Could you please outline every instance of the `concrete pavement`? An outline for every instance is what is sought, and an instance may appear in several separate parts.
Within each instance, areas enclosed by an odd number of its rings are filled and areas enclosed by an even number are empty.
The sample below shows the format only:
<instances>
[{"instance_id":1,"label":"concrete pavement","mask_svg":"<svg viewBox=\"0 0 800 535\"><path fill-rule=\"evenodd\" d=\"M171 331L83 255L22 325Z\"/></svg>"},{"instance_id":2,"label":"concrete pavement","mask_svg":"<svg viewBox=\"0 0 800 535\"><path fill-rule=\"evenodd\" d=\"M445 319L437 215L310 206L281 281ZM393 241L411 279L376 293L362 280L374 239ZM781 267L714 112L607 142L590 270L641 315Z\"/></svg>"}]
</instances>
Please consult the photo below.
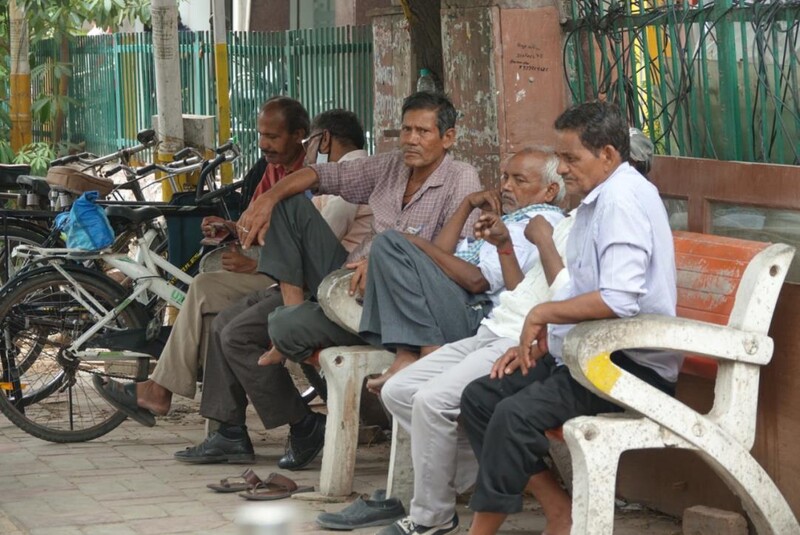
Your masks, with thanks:
<instances>
[{"instance_id":1,"label":"concrete pavement","mask_svg":"<svg viewBox=\"0 0 800 535\"><path fill-rule=\"evenodd\" d=\"M234 494L218 494L206 488L206 484L240 474L245 465L186 465L173 460L172 453L203 440L205 423L197 414L197 401L176 399L169 417L159 418L156 428L146 428L129 420L104 437L88 443L54 444L30 437L0 415L0 533L7 535L27 534L50 535L207 533L212 534L234 534L238 531L234 521L237 510L248 502ZM388 443L359 447L354 486L356 492L368 494L385 485L389 454ZM276 463L283 454L287 427L266 432L253 412L247 419L258 458L253 468L261 478L278 471ZM676 520L649 512L618 513L615 533L626 535L642 534L675 535L680 533L680 525ZM332 533L320 530L314 521L319 512L340 510L349 502L330 503L291 499L297 518L296 531L300 533ZM545 523L534 501L529 500L524 513L511 517L504 526L503 533L539 533ZM319 458L306 471L283 473L301 484L317 486L320 466ZM464 534L469 523L470 513L462 504L459 511ZM376 533L376 527L353 532L359 534Z\"/></svg>"}]
</instances>

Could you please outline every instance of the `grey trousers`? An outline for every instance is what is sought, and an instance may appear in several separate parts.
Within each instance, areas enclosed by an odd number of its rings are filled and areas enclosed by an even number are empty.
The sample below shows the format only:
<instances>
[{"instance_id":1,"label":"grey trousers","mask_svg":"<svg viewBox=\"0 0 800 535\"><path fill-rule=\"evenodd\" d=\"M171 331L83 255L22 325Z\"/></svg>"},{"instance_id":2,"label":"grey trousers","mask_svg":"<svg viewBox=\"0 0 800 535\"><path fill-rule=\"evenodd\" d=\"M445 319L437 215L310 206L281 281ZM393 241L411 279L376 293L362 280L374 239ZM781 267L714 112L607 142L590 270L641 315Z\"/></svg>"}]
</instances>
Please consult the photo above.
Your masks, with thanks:
<instances>
[{"instance_id":1,"label":"grey trousers","mask_svg":"<svg viewBox=\"0 0 800 535\"><path fill-rule=\"evenodd\" d=\"M456 493L465 491L474 483L478 470L477 461L464 433L457 424L463 390L470 382L489 373L494 362L508 349L518 344L516 340L497 336L488 328L481 325L476 335L444 346L402 370L388 380L381 393L383 403L402 427L410 433L414 474L414 492L409 515L415 523L429 526L442 524L452 518L456 504Z\"/></svg>"},{"instance_id":2,"label":"grey trousers","mask_svg":"<svg viewBox=\"0 0 800 535\"><path fill-rule=\"evenodd\" d=\"M471 294L450 279L433 261L430 257L410 242L399 232L391 230L376 236L371 247L368 274L359 333L370 344L390 349L405 348L417 349L423 346L437 346L460 340L475 334L480 322L491 309L491 300L484 294Z\"/></svg>"},{"instance_id":3,"label":"grey trousers","mask_svg":"<svg viewBox=\"0 0 800 535\"><path fill-rule=\"evenodd\" d=\"M243 298L217 315L212 325L211 339L205 367L204 387L200 410L202 416L232 425L245 425L245 411L249 398L264 425L268 429L299 421L309 412L288 371L283 365L257 366L257 359L268 349L270 341L266 324L268 315L283 303L279 288L274 287L255 292Z\"/></svg>"},{"instance_id":4,"label":"grey trousers","mask_svg":"<svg viewBox=\"0 0 800 535\"><path fill-rule=\"evenodd\" d=\"M259 262L259 271L269 274L275 280L306 288L315 296L319 285L323 278L333 271L342 267L347 258L348 254L329 226L309 199L301 194L283 200L273 210L270 226L265 237L265 250L269 254L263 254Z\"/></svg>"},{"instance_id":5,"label":"grey trousers","mask_svg":"<svg viewBox=\"0 0 800 535\"><path fill-rule=\"evenodd\" d=\"M278 307L269 317L269 336L275 348L292 361L301 363L318 349L337 346L364 345L364 341L358 336L349 332L333 322L326 316L318 303L306 301L298 305Z\"/></svg>"}]
</instances>

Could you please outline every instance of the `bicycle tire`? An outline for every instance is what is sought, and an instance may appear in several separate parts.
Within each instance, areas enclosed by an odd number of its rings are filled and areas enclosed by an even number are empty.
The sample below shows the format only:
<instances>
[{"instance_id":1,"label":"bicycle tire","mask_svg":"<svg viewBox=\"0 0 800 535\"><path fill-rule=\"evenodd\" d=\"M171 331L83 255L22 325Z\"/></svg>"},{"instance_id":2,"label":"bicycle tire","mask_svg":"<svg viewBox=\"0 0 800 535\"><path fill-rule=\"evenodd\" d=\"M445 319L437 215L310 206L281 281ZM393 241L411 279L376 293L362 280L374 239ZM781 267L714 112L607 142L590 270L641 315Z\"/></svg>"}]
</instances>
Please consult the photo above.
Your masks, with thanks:
<instances>
[{"instance_id":1,"label":"bicycle tire","mask_svg":"<svg viewBox=\"0 0 800 535\"><path fill-rule=\"evenodd\" d=\"M49 232L44 229L40 231L10 223L9 224L4 234L0 228L0 285L4 284L11 278L19 272L21 264L17 264L12 260L9 266L8 278L4 277L8 251L12 251L15 246L23 244L27 245L40 246L46 241L49 236Z\"/></svg>"},{"instance_id":2,"label":"bicycle tire","mask_svg":"<svg viewBox=\"0 0 800 535\"><path fill-rule=\"evenodd\" d=\"M14 279L0 291L0 332L3 336L0 347L0 367L3 374L3 387L0 391L0 411L13 423L28 434L47 441L62 443L87 441L105 435L123 422L127 417L109 406L92 387L92 376L99 375L134 381L146 379L149 365L148 359L140 358L117 365L101 360L94 361L77 359L66 351L71 342L96 323L88 311L70 292L75 286L50 265L29 271ZM77 266L64 266L65 270L95 299L108 310L127 300L127 293L118 283L96 271ZM130 302L112 322L90 338L81 348L94 348L92 341L102 344L108 342L102 338L116 332L124 333L147 328L147 316L138 303ZM12 373L17 363L25 359L24 349L38 348L34 362L28 362L16 385ZM124 367L130 369L126 374L120 370Z\"/></svg>"}]
</instances>

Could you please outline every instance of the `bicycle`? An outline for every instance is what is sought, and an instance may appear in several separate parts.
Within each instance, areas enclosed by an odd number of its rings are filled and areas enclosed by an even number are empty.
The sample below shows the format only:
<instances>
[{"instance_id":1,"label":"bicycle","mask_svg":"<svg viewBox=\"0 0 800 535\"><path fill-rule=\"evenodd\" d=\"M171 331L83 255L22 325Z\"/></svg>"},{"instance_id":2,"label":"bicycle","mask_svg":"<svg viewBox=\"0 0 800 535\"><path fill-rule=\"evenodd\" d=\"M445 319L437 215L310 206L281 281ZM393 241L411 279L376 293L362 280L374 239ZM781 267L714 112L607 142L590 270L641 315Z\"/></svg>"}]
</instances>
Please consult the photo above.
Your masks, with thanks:
<instances>
[{"instance_id":1,"label":"bicycle","mask_svg":"<svg viewBox=\"0 0 800 535\"><path fill-rule=\"evenodd\" d=\"M58 233L53 233L49 228L53 218L60 212L70 207L80 191L49 183L47 178L30 176L30 166L0 166L0 188L15 190L11 193L0 193L3 198L15 199L19 208L15 210L3 210L0 225L3 239L0 243L0 284L4 283L22 268L13 263L7 252L22 244L52 247L64 246ZM138 176L130 171L129 163L132 156L156 145L157 139L154 130L143 130L137 134L138 145L121 149L111 154L99 157L88 153L67 156L53 160L51 166L79 165L81 172L90 171L104 179L125 170L125 182L109 189L108 195L116 196L122 201L121 190L130 189L137 202L145 202ZM103 171L102 167L117 159L121 165Z\"/></svg>"},{"instance_id":2,"label":"bicycle","mask_svg":"<svg viewBox=\"0 0 800 535\"><path fill-rule=\"evenodd\" d=\"M13 279L0 290L0 330L3 334L0 350L2 373L0 411L16 425L31 435L53 442L71 442L91 440L110 432L125 419L125 415L114 410L104 402L94 388L95 378L110 377L127 381L143 380L147 376L151 354L148 345L153 343L162 326L161 315L148 308L154 295L161 302L181 308L186 293L170 280L189 285L193 278L152 250L157 233L148 223L161 216L161 211L154 207L133 208L117 205L105 207L109 220L135 233L135 257L107 250L89 252L70 249L21 246L13 252L36 265ZM79 264L88 260L101 261L117 269L133 282L128 290L103 273ZM218 155L202 168L200 184L223 162L234 160L237 152ZM232 188L228 186L198 196L198 203L210 202L224 196Z\"/></svg>"}]
</instances>

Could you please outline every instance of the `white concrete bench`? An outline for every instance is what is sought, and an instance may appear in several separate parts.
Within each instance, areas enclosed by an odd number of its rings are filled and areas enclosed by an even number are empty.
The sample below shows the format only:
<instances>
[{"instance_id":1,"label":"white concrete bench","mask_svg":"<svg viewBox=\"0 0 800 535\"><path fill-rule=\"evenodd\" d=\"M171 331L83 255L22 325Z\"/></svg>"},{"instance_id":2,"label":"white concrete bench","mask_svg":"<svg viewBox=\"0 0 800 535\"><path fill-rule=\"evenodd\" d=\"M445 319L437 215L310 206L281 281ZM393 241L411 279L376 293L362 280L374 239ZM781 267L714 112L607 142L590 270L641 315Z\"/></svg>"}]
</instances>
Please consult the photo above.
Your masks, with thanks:
<instances>
[{"instance_id":1,"label":"white concrete bench","mask_svg":"<svg viewBox=\"0 0 800 535\"><path fill-rule=\"evenodd\" d=\"M328 416L320 479L320 493L330 496L342 496L351 494L359 427L359 409L363 382L368 375L381 373L389 367L394 360L394 354L385 350L371 346L328 347L320 352L320 364L328 386ZM338 270L325 277L318 290L318 300L327 317L350 332L357 333L361 314L361 307L348 293L351 270ZM386 495L397 497L408 504L413 483L410 464L410 445L401 437L399 442L393 439L391 461L394 468L390 469ZM393 438L405 433L394 423ZM396 452L398 442L402 446Z\"/></svg>"},{"instance_id":2,"label":"white concrete bench","mask_svg":"<svg viewBox=\"0 0 800 535\"><path fill-rule=\"evenodd\" d=\"M586 322L575 327L565 340L564 357L574 378L597 394L627 409L625 413L576 418L565 423L562 433L572 457L573 534L605 535L613 532L615 484L619 457L626 450L681 447L699 453L740 498L758 533L779 535L800 534L800 526L778 488L749 452L754 443L760 369L772 359L773 343L767 334L781 287L795 249L783 244L774 245L678 231L674 234L678 275L678 318L641 315L637 318ZM619 348L667 348L688 353L682 372L715 377L715 399L711 412L702 415L614 365L608 356Z\"/></svg>"}]
</instances>

